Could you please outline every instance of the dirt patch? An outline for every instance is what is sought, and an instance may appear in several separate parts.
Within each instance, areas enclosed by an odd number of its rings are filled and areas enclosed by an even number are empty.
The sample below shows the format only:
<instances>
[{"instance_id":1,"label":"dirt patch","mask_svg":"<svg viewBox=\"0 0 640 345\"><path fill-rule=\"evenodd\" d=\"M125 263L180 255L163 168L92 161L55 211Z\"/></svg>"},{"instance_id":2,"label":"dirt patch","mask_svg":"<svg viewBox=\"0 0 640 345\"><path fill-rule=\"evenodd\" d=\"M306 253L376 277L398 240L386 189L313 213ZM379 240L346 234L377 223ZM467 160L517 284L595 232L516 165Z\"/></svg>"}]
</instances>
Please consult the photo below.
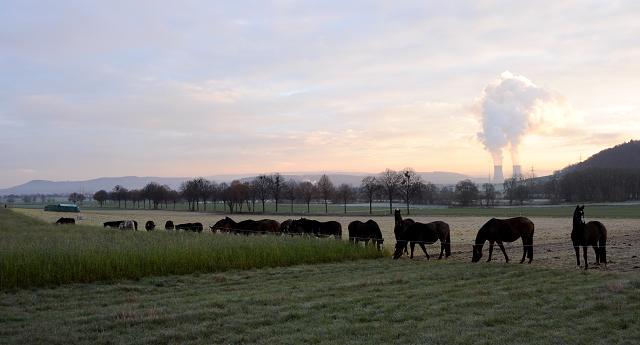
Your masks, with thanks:
<instances>
[{"instance_id":1,"label":"dirt patch","mask_svg":"<svg viewBox=\"0 0 640 345\"><path fill-rule=\"evenodd\" d=\"M539 217L530 219L535 224L534 247L534 265L566 269L576 269L575 253L570 240L572 218L553 218ZM640 219L586 219L601 221L608 228L607 254L608 266L596 269L607 271L640 272ZM155 210L131 210L113 211L87 210L82 212L83 220L77 220L78 224L99 226L108 221L131 219L138 221L140 227L138 231L144 231L144 223L152 219L157 225L157 231L164 231L164 223L171 219L174 223L201 222L206 228L226 216L220 214ZM447 222L451 228L452 255L448 260L470 262L472 245L478 230L488 219L484 217L447 217L417 216L411 218L416 221L426 223L438 220ZM395 244L393 232L394 220L392 216L372 217L379 225L383 233L385 247L393 248ZM310 215L306 218L322 221L335 220L342 224L344 240L348 238L348 224L355 220L366 221L370 217L360 217L333 215ZM61 217L69 217L69 213L46 212L42 210L22 209L14 210L52 223ZM516 264L520 261L522 254L521 241L504 245L511 263ZM286 216L251 214L234 215L228 215L235 220L271 218L281 222L291 218ZM497 245L494 249L492 262L504 263L505 259ZM439 253L439 244L427 246L429 254L436 257ZM414 260L427 260L422 251L417 245ZM590 267L596 268L593 263L596 257L591 247L588 251ZM483 261L487 259L488 249L486 245Z\"/></svg>"}]
</instances>

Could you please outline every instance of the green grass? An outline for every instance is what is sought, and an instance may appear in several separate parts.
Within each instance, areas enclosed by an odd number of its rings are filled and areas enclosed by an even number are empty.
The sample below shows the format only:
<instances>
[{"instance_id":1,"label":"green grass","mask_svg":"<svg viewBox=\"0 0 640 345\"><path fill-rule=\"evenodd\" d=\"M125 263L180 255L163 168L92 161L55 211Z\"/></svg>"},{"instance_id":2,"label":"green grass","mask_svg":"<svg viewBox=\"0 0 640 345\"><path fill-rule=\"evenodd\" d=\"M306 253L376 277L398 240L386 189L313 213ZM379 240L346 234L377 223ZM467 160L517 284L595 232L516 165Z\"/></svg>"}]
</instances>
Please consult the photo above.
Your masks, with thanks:
<instances>
[{"instance_id":1,"label":"green grass","mask_svg":"<svg viewBox=\"0 0 640 345\"><path fill-rule=\"evenodd\" d=\"M0 212L0 289L19 287L49 286L119 279L133 279L150 276L180 275L201 272L216 272L234 269L244 269L317 263L389 256L387 251L378 252L374 247L354 246L347 242L328 239L311 239L269 236L243 236L224 234L173 232L137 232L106 228L75 225L52 225L3 209Z\"/></svg>"},{"instance_id":2,"label":"green grass","mask_svg":"<svg viewBox=\"0 0 640 345\"><path fill-rule=\"evenodd\" d=\"M303 343L330 344L426 343L431 344L547 344L638 343L640 336L637 321L640 317L640 282L637 275L600 272L566 271L542 269L531 265L378 259L311 265L228 271L220 273L144 278L137 280L67 286L55 288L4 291L0 296L0 344L115 343L153 344L168 343L193 344L299 344Z\"/></svg>"}]
</instances>

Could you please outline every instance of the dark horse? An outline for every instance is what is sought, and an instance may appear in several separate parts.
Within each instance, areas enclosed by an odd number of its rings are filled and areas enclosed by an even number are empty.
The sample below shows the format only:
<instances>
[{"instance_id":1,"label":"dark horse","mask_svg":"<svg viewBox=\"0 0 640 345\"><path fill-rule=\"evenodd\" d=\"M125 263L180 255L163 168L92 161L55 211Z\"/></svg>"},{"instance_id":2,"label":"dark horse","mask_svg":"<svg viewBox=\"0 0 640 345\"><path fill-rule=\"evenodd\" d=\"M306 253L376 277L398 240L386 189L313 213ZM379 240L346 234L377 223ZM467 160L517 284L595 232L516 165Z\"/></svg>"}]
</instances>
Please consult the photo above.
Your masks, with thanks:
<instances>
[{"instance_id":1,"label":"dark horse","mask_svg":"<svg viewBox=\"0 0 640 345\"><path fill-rule=\"evenodd\" d=\"M441 251L438 259L442 258L445 251L448 258L451 254L450 228L447 223L440 221L436 221L427 224L416 222L408 227L399 237L397 240L395 250L392 259L399 259L407 250L407 245L410 241L410 247L411 251L410 258L412 259L416 242L420 245L428 260L431 259L425 248L425 244L432 244L439 240L441 244Z\"/></svg>"},{"instance_id":2,"label":"dark horse","mask_svg":"<svg viewBox=\"0 0 640 345\"><path fill-rule=\"evenodd\" d=\"M394 233L396 240L398 240L400 235L411 225L416 222L411 219L403 219L401 215L401 212L399 208L397 208L394 215L395 217Z\"/></svg>"},{"instance_id":3,"label":"dark horse","mask_svg":"<svg viewBox=\"0 0 640 345\"><path fill-rule=\"evenodd\" d=\"M198 222L194 222L196 223L187 223L179 224L175 225L175 230L181 230L188 231L197 232L201 233L203 231L203 227L202 223Z\"/></svg>"},{"instance_id":4,"label":"dark horse","mask_svg":"<svg viewBox=\"0 0 640 345\"><path fill-rule=\"evenodd\" d=\"M573 227L571 237L576 254L577 264L578 268L580 265L580 259L579 250L582 245L586 271L588 269L587 254L587 249L590 244L594 249L596 257L596 265L603 263L607 266L606 255L606 249L607 229L601 222L595 221L591 221L585 224L584 217L584 205L581 207L577 206L573 215Z\"/></svg>"},{"instance_id":5,"label":"dark horse","mask_svg":"<svg viewBox=\"0 0 640 345\"><path fill-rule=\"evenodd\" d=\"M349 236L349 240L356 243L360 241L364 241L366 246L370 240L377 245L378 250L382 250L382 245L384 240L379 226L376 222L370 219L365 223L356 220L352 222L348 225Z\"/></svg>"},{"instance_id":6,"label":"dark horse","mask_svg":"<svg viewBox=\"0 0 640 345\"><path fill-rule=\"evenodd\" d=\"M322 222L315 220L310 220L305 218L301 218L301 219L293 221L290 227L303 234L312 235L312 234L318 237L326 237L333 236L337 239L340 239L342 236L342 227L340 223L336 221L332 221Z\"/></svg>"},{"instance_id":7,"label":"dark horse","mask_svg":"<svg viewBox=\"0 0 640 345\"><path fill-rule=\"evenodd\" d=\"M505 256L505 260L508 264L509 260L502 242L512 242L520 238L522 238L524 252L520 263L525 262L525 257L529 257L529 264L533 259L533 246L534 224L528 219L524 217L517 217L504 220L493 218L483 225L477 234L473 251L473 255L472 262L477 262L481 259L483 255L482 251L485 241L489 240L489 256L487 262L491 262L494 242L496 242Z\"/></svg>"},{"instance_id":8,"label":"dark horse","mask_svg":"<svg viewBox=\"0 0 640 345\"><path fill-rule=\"evenodd\" d=\"M54 223L59 224L75 224L75 219L73 218L67 218L64 217L60 218Z\"/></svg>"},{"instance_id":9,"label":"dark horse","mask_svg":"<svg viewBox=\"0 0 640 345\"><path fill-rule=\"evenodd\" d=\"M280 223L274 220L266 219L257 221L251 220L246 220L238 222L233 221L230 217L225 217L225 219L219 221L212 227L212 231L219 230L238 234L238 233L247 235L254 234L264 234L271 233L280 234Z\"/></svg>"}]
</instances>

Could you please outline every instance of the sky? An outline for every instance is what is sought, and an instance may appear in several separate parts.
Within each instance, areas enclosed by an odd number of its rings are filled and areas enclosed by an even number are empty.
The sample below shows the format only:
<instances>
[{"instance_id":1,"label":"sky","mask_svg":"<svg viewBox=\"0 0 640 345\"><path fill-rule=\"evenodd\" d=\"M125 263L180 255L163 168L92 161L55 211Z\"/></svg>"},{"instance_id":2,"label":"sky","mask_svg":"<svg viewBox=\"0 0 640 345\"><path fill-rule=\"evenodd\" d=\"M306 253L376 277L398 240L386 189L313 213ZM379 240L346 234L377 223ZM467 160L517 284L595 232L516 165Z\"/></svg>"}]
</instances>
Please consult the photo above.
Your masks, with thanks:
<instances>
[{"instance_id":1,"label":"sky","mask_svg":"<svg viewBox=\"0 0 640 345\"><path fill-rule=\"evenodd\" d=\"M7 0L0 2L0 188L7 188L34 180L71 181L124 176L192 177L217 175L305 172L363 172L372 174L409 167L419 172L445 171L489 177L500 163L507 177L514 163L543 177L600 151L640 136L640 1L231 1L53 1Z\"/></svg>"}]
</instances>

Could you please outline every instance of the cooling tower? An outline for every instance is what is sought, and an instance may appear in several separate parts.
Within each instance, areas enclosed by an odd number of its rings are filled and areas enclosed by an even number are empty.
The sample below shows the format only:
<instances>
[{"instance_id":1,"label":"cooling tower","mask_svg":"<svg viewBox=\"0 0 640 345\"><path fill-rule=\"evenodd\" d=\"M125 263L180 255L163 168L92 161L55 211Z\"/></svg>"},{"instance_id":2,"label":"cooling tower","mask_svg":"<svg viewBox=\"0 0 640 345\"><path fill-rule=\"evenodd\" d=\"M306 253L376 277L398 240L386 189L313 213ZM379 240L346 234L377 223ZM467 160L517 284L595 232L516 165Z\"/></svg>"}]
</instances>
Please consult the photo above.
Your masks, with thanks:
<instances>
[{"instance_id":1,"label":"cooling tower","mask_svg":"<svg viewBox=\"0 0 640 345\"><path fill-rule=\"evenodd\" d=\"M494 174L493 183L495 184L504 182L504 178L502 170L502 166L500 166L496 165L495 167L494 165Z\"/></svg>"},{"instance_id":2,"label":"cooling tower","mask_svg":"<svg viewBox=\"0 0 640 345\"><path fill-rule=\"evenodd\" d=\"M523 178L522 171L522 166L520 165L513 165L513 177L518 178Z\"/></svg>"}]
</instances>

